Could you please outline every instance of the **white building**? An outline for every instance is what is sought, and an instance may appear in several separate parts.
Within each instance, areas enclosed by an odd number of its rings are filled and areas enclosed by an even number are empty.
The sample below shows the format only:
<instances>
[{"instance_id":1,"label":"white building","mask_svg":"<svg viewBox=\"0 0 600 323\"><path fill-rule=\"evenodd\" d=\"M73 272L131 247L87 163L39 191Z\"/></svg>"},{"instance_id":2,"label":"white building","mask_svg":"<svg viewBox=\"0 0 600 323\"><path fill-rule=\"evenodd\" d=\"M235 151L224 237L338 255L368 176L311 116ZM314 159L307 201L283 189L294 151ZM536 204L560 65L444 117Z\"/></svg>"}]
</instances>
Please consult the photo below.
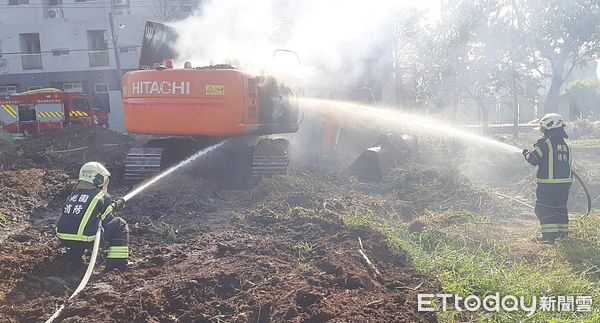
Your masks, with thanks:
<instances>
[{"instance_id":1,"label":"white building","mask_svg":"<svg viewBox=\"0 0 600 323\"><path fill-rule=\"evenodd\" d=\"M0 0L0 93L24 91L44 87L53 87L68 91L78 91L89 94L107 93L119 89L117 69L109 19L109 12L113 15L116 34L117 48L123 72L137 68L145 20L163 21L169 17L178 18L192 12L194 1L138 0Z\"/></svg>"}]
</instances>

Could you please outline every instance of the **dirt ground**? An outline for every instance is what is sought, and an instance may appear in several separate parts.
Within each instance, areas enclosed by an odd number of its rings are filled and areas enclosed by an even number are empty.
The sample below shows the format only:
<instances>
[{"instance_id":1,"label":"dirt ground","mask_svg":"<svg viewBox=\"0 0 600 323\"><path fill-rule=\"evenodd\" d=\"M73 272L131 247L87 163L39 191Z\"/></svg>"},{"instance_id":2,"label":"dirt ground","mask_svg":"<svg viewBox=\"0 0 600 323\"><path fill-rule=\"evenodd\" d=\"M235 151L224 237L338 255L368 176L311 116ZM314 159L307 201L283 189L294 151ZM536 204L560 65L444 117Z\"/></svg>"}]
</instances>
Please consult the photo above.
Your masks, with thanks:
<instances>
[{"instance_id":1,"label":"dirt ground","mask_svg":"<svg viewBox=\"0 0 600 323\"><path fill-rule=\"evenodd\" d=\"M60 318L64 322L109 322L113 321L152 322L256 322L279 321L308 322L339 321L414 322L436 322L435 314L417 312L417 293L434 293L440 289L438 279L416 273L411 260L403 250L391 249L383 235L358 223L351 226L343 217L348 214L358 215L368 209L397 218L412 217L414 208L400 198L388 199L373 191L373 186L363 186L347 178L296 164L287 176L278 176L244 189L225 188L217 181L195 177L192 168L135 197L118 213L130 223L133 268L125 273L102 273L103 257L87 289L74 301L70 301ZM63 259L63 251L53 233L53 226L75 177L75 160L50 157L50 163L30 162L34 167L13 164L0 172L0 211L4 215L0 233L0 322L37 322L47 319L69 296L81 279L85 268L74 268ZM104 157L115 177L110 190L113 195L123 195L131 188L118 180L120 163L131 140L118 136L101 143L120 145ZM90 144L88 137L66 146L56 146L55 150ZM367 256L380 273L374 271L359 252L359 238ZM15 143L17 152L37 143ZM50 156L44 149L42 155Z\"/></svg>"}]
</instances>

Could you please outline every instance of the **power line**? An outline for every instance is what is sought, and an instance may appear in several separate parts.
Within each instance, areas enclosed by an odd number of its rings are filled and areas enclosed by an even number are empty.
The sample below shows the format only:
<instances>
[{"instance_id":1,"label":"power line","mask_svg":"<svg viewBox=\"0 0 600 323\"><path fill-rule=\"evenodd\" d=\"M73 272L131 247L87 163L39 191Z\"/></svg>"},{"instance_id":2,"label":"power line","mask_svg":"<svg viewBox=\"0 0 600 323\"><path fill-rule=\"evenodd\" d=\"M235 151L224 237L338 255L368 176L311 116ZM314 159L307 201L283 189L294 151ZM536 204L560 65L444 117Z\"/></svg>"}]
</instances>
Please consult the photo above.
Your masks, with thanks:
<instances>
[{"instance_id":1,"label":"power line","mask_svg":"<svg viewBox=\"0 0 600 323\"><path fill-rule=\"evenodd\" d=\"M94 52L107 51L111 49L114 49L114 47L108 47L105 49L96 49L98 50L90 49L74 49L62 48L58 48L54 50L47 50L34 53L24 52L0 52L0 56L7 55L30 55L43 54L52 53L60 51L78 52L85 51L90 51ZM116 48L118 49L125 48L130 48L134 47L136 48L140 48L143 46L139 45L120 45Z\"/></svg>"},{"instance_id":2,"label":"power line","mask_svg":"<svg viewBox=\"0 0 600 323\"><path fill-rule=\"evenodd\" d=\"M8 7L0 7L0 10L8 9L50 9L48 10L55 9L108 9L112 10L113 7L109 6L52 6L48 7L44 6L33 6L23 7L19 8L19 7L15 8L15 6ZM158 7L152 7L147 5L139 4L141 5L118 6L114 7L116 9L140 8L147 8L151 10L156 8L157 9L163 9ZM184 7L188 7L185 5L175 5L167 8Z\"/></svg>"},{"instance_id":3,"label":"power line","mask_svg":"<svg viewBox=\"0 0 600 323\"><path fill-rule=\"evenodd\" d=\"M3 4L0 6L15 7L28 7L51 6L58 7L67 5L70 6L78 5L79 6L83 6L103 4L108 4L118 6L125 6L129 5L133 3L154 3L162 5L165 4L170 3L186 5L189 4L196 4L200 5L203 1L187 0L181 0L177 1L169 0L132 0L126 3L116 3L112 0L95 0L91 1L77 2L67 4L61 3L51 5L31 4L19 4L15 5Z\"/></svg>"},{"instance_id":4,"label":"power line","mask_svg":"<svg viewBox=\"0 0 600 323\"><path fill-rule=\"evenodd\" d=\"M113 8L142 7L147 7L150 5L154 4L158 6L163 6L167 5L185 7L199 7L201 2L187 2L185 1L179 2L163 0L138 0L125 4L116 4L111 1L102 1L84 2L68 4L47 5L31 4L7 5L8 4L0 5L0 9L35 9L39 8L50 9L73 8L78 9L92 8L96 9Z\"/></svg>"}]
</instances>

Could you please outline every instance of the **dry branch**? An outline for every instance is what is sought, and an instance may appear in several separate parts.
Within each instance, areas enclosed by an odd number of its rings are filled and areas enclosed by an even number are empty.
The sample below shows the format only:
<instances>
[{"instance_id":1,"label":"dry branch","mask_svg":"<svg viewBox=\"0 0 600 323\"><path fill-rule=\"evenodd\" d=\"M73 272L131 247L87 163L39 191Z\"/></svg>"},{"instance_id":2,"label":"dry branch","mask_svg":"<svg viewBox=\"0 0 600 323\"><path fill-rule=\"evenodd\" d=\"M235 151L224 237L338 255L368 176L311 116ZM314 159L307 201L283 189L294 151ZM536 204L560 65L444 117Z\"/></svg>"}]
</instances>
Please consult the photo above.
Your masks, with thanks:
<instances>
[{"instance_id":1,"label":"dry branch","mask_svg":"<svg viewBox=\"0 0 600 323\"><path fill-rule=\"evenodd\" d=\"M376 277L376 278L381 279L382 276L381 275L379 271L370 260L364 251L361 238L359 236L358 239L360 247L359 252L363 259L370 268L371 268L374 273Z\"/></svg>"}]
</instances>

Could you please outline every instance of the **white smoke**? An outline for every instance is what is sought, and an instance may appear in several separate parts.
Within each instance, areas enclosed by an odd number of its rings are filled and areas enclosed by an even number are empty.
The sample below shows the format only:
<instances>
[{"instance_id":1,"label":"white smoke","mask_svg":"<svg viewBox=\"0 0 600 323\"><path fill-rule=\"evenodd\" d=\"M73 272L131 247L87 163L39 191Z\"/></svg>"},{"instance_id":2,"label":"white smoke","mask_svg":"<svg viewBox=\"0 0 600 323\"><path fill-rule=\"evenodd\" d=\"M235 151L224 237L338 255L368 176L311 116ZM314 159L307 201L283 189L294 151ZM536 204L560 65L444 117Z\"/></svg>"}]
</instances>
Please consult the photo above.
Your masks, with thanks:
<instances>
[{"instance_id":1,"label":"white smoke","mask_svg":"<svg viewBox=\"0 0 600 323\"><path fill-rule=\"evenodd\" d=\"M288 69L297 74L301 70L303 80L309 83L331 81L335 76L346 81L359 77L365 70L378 63L373 56L392 63L393 23L409 1L387 0L239 0L214 0L206 2L193 16L173 24L179 35L179 39L175 45L178 51L180 64L184 61L190 61L196 66L227 63L250 70L271 72L275 69ZM299 69L294 56L278 55L275 61L272 52L279 47L297 51L303 66ZM422 0L419 4L435 2L438 0Z\"/></svg>"}]
</instances>

